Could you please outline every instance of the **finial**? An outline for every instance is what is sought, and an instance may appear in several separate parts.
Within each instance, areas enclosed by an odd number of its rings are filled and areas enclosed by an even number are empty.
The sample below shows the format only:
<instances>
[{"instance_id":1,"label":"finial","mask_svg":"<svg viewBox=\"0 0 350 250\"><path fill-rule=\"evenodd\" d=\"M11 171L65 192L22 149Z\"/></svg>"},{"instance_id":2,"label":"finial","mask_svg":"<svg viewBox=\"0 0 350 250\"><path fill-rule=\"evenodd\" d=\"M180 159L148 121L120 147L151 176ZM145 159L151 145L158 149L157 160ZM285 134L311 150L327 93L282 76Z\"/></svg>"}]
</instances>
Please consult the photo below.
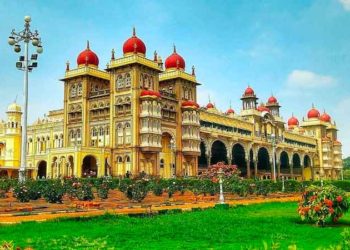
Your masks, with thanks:
<instances>
[{"instance_id":1,"label":"finial","mask_svg":"<svg viewBox=\"0 0 350 250\"><path fill-rule=\"evenodd\" d=\"M192 75L195 76L195 68L193 64L192 69Z\"/></svg>"},{"instance_id":2,"label":"finial","mask_svg":"<svg viewBox=\"0 0 350 250\"><path fill-rule=\"evenodd\" d=\"M66 71L69 71L70 69L70 64L68 60L66 63Z\"/></svg>"},{"instance_id":3,"label":"finial","mask_svg":"<svg viewBox=\"0 0 350 250\"><path fill-rule=\"evenodd\" d=\"M115 51L116 50L112 49L111 54L111 60L115 60Z\"/></svg>"},{"instance_id":4,"label":"finial","mask_svg":"<svg viewBox=\"0 0 350 250\"><path fill-rule=\"evenodd\" d=\"M292 117L294 117L294 113L292 111Z\"/></svg>"},{"instance_id":5,"label":"finial","mask_svg":"<svg viewBox=\"0 0 350 250\"><path fill-rule=\"evenodd\" d=\"M176 47L174 43L173 45L173 53L178 53L176 51Z\"/></svg>"},{"instance_id":6,"label":"finial","mask_svg":"<svg viewBox=\"0 0 350 250\"><path fill-rule=\"evenodd\" d=\"M136 30L134 25L133 27L133 37L137 36L136 35Z\"/></svg>"},{"instance_id":7,"label":"finial","mask_svg":"<svg viewBox=\"0 0 350 250\"><path fill-rule=\"evenodd\" d=\"M208 95L208 98L210 104L211 102L210 95Z\"/></svg>"},{"instance_id":8,"label":"finial","mask_svg":"<svg viewBox=\"0 0 350 250\"><path fill-rule=\"evenodd\" d=\"M14 102L15 103L17 103L17 99L18 95L16 95Z\"/></svg>"},{"instance_id":9,"label":"finial","mask_svg":"<svg viewBox=\"0 0 350 250\"><path fill-rule=\"evenodd\" d=\"M154 51L154 61L157 62L158 60L157 53L158 52Z\"/></svg>"},{"instance_id":10,"label":"finial","mask_svg":"<svg viewBox=\"0 0 350 250\"><path fill-rule=\"evenodd\" d=\"M231 109L232 108L231 101L230 99L229 104L229 108Z\"/></svg>"},{"instance_id":11,"label":"finial","mask_svg":"<svg viewBox=\"0 0 350 250\"><path fill-rule=\"evenodd\" d=\"M316 108L314 106L314 103L312 103L312 108Z\"/></svg>"},{"instance_id":12,"label":"finial","mask_svg":"<svg viewBox=\"0 0 350 250\"><path fill-rule=\"evenodd\" d=\"M87 40L87 50L91 49L90 48L89 44L89 40Z\"/></svg>"}]
</instances>

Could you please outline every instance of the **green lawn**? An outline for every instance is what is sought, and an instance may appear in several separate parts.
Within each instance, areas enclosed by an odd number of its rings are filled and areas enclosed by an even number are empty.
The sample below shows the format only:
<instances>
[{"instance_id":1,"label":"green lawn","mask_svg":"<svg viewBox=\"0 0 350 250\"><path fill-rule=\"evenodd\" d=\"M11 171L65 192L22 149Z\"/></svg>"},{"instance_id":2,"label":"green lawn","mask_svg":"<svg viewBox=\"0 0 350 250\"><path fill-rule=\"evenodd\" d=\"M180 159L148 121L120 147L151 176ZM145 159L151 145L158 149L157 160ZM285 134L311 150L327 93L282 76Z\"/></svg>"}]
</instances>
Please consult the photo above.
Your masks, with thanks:
<instances>
[{"instance_id":1,"label":"green lawn","mask_svg":"<svg viewBox=\"0 0 350 250\"><path fill-rule=\"evenodd\" d=\"M251 249L251 247L263 248L263 241L268 243L281 242L281 249L286 249L289 244L296 243L299 249L315 249L322 246L327 246L338 243L341 238L340 233L350 225L350 215L341 218L339 225L320 228L300 222L296 211L297 203L270 203L247 206L241 206L227 210L213 209L203 211L183 213L140 218L123 216L115 216L107 215L95 218L73 219L67 219L40 223L30 222L8 226L0 226L0 239L14 242L16 246L30 246L36 249L83 249L205 249L209 248L218 249Z\"/></svg>"}]
</instances>

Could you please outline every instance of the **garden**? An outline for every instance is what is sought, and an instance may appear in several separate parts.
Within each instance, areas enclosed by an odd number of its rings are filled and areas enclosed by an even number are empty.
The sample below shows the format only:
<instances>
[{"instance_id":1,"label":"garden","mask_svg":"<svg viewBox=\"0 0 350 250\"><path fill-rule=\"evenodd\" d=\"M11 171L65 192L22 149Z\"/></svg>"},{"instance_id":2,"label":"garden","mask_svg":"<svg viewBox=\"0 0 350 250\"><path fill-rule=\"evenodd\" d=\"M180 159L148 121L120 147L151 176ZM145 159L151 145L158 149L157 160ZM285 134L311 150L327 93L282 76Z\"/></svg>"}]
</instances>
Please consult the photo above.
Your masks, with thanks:
<instances>
[{"instance_id":1,"label":"garden","mask_svg":"<svg viewBox=\"0 0 350 250\"><path fill-rule=\"evenodd\" d=\"M350 181L298 182L293 180L279 181L240 178L235 166L219 165L214 166L197 178L162 179L142 174L133 178L75 178L28 180L22 183L9 179L0 179L0 223L18 223L13 225L0 224L0 249L84 249L158 248L187 249L209 248L222 249L297 249L350 249L350 231L346 230L350 223L350 216L346 213L349 208ZM225 204L218 204L221 181L224 190Z\"/></svg>"}]
</instances>

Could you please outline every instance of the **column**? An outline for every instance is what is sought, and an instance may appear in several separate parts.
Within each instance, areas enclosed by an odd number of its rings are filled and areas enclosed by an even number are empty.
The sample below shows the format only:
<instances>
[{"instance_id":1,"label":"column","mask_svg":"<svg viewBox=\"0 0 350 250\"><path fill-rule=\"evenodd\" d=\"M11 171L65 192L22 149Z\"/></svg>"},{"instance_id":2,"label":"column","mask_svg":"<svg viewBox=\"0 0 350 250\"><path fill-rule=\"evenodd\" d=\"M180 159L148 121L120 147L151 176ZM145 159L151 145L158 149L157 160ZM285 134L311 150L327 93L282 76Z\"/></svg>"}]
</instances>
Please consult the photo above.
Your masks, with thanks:
<instances>
[{"instance_id":1,"label":"column","mask_svg":"<svg viewBox=\"0 0 350 250\"><path fill-rule=\"evenodd\" d=\"M277 178L280 178L281 172L281 162L279 161L277 161L276 165L277 163Z\"/></svg>"},{"instance_id":2,"label":"column","mask_svg":"<svg viewBox=\"0 0 350 250\"><path fill-rule=\"evenodd\" d=\"M247 178L251 178L250 163L249 159L246 159L246 163L247 173Z\"/></svg>"},{"instance_id":3,"label":"column","mask_svg":"<svg viewBox=\"0 0 350 250\"><path fill-rule=\"evenodd\" d=\"M258 176L258 172L257 165L258 167L258 162L256 159L254 162L254 176L257 177Z\"/></svg>"}]
</instances>

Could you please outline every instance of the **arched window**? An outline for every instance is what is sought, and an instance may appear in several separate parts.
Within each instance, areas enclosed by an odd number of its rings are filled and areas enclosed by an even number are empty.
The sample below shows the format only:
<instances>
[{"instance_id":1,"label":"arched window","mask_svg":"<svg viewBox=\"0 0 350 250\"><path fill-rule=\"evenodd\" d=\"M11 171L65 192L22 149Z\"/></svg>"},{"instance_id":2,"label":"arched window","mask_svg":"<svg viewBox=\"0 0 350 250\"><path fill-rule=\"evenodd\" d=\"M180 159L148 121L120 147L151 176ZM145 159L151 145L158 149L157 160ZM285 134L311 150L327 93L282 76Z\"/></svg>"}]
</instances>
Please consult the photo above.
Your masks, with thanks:
<instances>
[{"instance_id":1,"label":"arched window","mask_svg":"<svg viewBox=\"0 0 350 250\"><path fill-rule=\"evenodd\" d=\"M104 135L104 131L103 127L100 127L99 130L99 135L102 136Z\"/></svg>"},{"instance_id":2,"label":"arched window","mask_svg":"<svg viewBox=\"0 0 350 250\"><path fill-rule=\"evenodd\" d=\"M126 123L125 126L125 142L126 144L130 144L131 142L131 130L130 123Z\"/></svg>"},{"instance_id":3,"label":"arched window","mask_svg":"<svg viewBox=\"0 0 350 250\"><path fill-rule=\"evenodd\" d=\"M105 131L105 135L109 135L109 126L106 126Z\"/></svg>"},{"instance_id":4,"label":"arched window","mask_svg":"<svg viewBox=\"0 0 350 250\"><path fill-rule=\"evenodd\" d=\"M164 159L161 159L160 162L160 168L164 168Z\"/></svg>"},{"instance_id":5,"label":"arched window","mask_svg":"<svg viewBox=\"0 0 350 250\"><path fill-rule=\"evenodd\" d=\"M131 161L130 156L126 155L128 156L125 156L125 169L126 167L125 171L131 171Z\"/></svg>"},{"instance_id":6,"label":"arched window","mask_svg":"<svg viewBox=\"0 0 350 250\"><path fill-rule=\"evenodd\" d=\"M125 77L125 87L127 88L131 86L131 77L129 73L127 73Z\"/></svg>"},{"instance_id":7,"label":"arched window","mask_svg":"<svg viewBox=\"0 0 350 250\"><path fill-rule=\"evenodd\" d=\"M74 84L71 86L70 93L70 97L75 97L77 94L77 89L76 84Z\"/></svg>"},{"instance_id":8,"label":"arched window","mask_svg":"<svg viewBox=\"0 0 350 250\"><path fill-rule=\"evenodd\" d=\"M81 138L81 130L79 129L77 129L76 133L76 137L79 138Z\"/></svg>"},{"instance_id":9,"label":"arched window","mask_svg":"<svg viewBox=\"0 0 350 250\"><path fill-rule=\"evenodd\" d=\"M82 96L82 83L79 83L77 86L77 94L78 96Z\"/></svg>"},{"instance_id":10,"label":"arched window","mask_svg":"<svg viewBox=\"0 0 350 250\"><path fill-rule=\"evenodd\" d=\"M124 80L121 75L119 75L116 82L117 89L125 88L124 87Z\"/></svg>"},{"instance_id":11,"label":"arched window","mask_svg":"<svg viewBox=\"0 0 350 250\"><path fill-rule=\"evenodd\" d=\"M117 126L117 143L118 145L122 145L123 143L124 136L123 133L123 127L121 123L120 122Z\"/></svg>"}]
</instances>

